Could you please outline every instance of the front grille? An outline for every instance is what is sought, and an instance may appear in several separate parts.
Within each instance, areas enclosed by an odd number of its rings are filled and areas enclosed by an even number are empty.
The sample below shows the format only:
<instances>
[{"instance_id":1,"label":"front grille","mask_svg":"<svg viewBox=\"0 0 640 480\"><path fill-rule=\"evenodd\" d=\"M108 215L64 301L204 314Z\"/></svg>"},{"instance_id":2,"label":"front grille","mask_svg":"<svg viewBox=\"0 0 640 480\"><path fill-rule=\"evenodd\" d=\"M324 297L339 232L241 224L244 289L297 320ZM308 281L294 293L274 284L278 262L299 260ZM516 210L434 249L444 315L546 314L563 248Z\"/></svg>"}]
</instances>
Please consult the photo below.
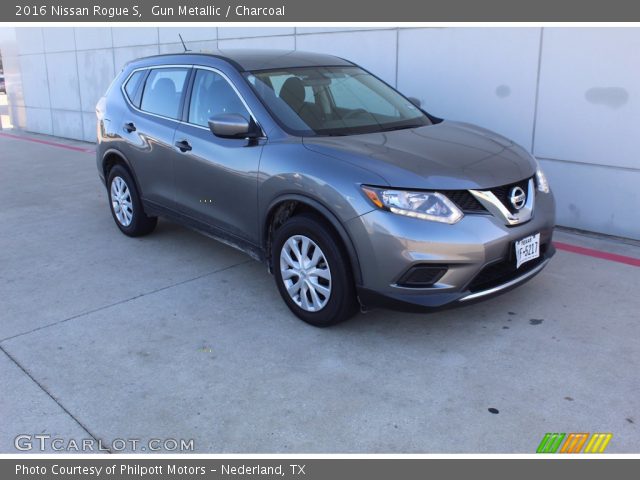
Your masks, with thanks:
<instances>
[{"instance_id":1,"label":"front grille","mask_svg":"<svg viewBox=\"0 0 640 480\"><path fill-rule=\"evenodd\" d=\"M500 285L520 276L536 267L544 261L547 244L540 245L540 256L536 259L523 264L520 268L516 268L516 263L515 254L511 256L512 258L505 259L491 264L482 269L474 278L468 286L468 290L473 293L489 289Z\"/></svg>"},{"instance_id":2,"label":"front grille","mask_svg":"<svg viewBox=\"0 0 640 480\"><path fill-rule=\"evenodd\" d=\"M452 190L448 191L440 191L444 194L460 208L464 213L487 213L487 209L467 190ZM491 191L506 208L512 213L517 213L518 211L512 204L509 198L511 190L517 186L521 187L528 198L529 194L528 188L529 178L517 182L492 188L486 190Z\"/></svg>"},{"instance_id":3,"label":"front grille","mask_svg":"<svg viewBox=\"0 0 640 480\"><path fill-rule=\"evenodd\" d=\"M509 198L510 193L512 189L517 186L521 187L525 193L528 199L529 192L528 191L528 185L529 179L527 179L514 183L493 188L489 189L501 202L511 213L515 213L518 211L512 204Z\"/></svg>"},{"instance_id":4,"label":"front grille","mask_svg":"<svg viewBox=\"0 0 640 480\"><path fill-rule=\"evenodd\" d=\"M467 190L456 190L454 191L449 191L443 192L446 196L458 206L463 212L474 213L483 213L487 211L483 205Z\"/></svg>"}]
</instances>

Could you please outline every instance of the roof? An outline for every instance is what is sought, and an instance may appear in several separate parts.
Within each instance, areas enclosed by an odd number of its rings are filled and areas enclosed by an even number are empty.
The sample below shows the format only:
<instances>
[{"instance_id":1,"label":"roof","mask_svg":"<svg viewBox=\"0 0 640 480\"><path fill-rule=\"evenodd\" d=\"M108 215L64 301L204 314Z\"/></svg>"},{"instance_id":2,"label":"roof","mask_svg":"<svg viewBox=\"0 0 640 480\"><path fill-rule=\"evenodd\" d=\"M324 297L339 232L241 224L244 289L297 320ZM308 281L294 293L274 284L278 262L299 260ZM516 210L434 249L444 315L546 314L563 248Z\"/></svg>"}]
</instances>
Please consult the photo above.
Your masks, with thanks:
<instances>
[{"instance_id":1,"label":"roof","mask_svg":"<svg viewBox=\"0 0 640 480\"><path fill-rule=\"evenodd\" d=\"M152 63L150 59L164 59L175 62L179 57L181 62L185 61L187 57L206 56L226 60L240 71L248 71L311 66L346 66L354 64L337 56L310 52L285 50L261 49L231 49L229 50L217 50L198 52L187 52L176 54L157 55L138 60L146 63Z\"/></svg>"}]
</instances>

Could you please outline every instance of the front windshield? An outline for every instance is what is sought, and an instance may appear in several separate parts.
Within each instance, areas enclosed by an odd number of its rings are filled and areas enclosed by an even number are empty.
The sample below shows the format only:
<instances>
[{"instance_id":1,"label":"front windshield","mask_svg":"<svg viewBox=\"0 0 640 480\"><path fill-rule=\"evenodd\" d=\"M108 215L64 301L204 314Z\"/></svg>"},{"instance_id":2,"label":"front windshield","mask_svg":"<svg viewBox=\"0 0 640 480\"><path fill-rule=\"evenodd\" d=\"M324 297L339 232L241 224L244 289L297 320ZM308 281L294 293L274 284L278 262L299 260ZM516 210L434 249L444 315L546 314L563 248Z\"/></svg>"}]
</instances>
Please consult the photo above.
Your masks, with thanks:
<instances>
[{"instance_id":1,"label":"front windshield","mask_svg":"<svg viewBox=\"0 0 640 480\"><path fill-rule=\"evenodd\" d=\"M247 73L246 77L254 90L276 119L289 133L302 136L321 135L345 135L386 131L407 128L413 128L432 124L429 118L406 98L377 78L357 67L300 67Z\"/></svg>"}]
</instances>

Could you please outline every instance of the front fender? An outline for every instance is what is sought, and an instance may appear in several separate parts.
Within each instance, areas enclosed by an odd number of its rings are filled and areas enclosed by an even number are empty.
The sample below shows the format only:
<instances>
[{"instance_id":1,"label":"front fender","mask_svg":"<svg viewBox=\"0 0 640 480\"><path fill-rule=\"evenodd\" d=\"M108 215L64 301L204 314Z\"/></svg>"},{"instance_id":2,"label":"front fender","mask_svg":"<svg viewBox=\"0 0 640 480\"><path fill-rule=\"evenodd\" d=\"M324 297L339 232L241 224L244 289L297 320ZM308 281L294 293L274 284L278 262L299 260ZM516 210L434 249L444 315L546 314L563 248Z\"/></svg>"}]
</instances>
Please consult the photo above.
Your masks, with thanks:
<instances>
[{"instance_id":1,"label":"front fender","mask_svg":"<svg viewBox=\"0 0 640 480\"><path fill-rule=\"evenodd\" d=\"M305 149L300 139L265 146L261 160L258 198L261 223L261 242L266 246L268 239L268 223L272 209L284 201L293 200L307 205L321 213L332 225L341 238L352 263L355 279L358 284L361 280L360 265L354 245L343 224L351 219L369 212L375 208L364 195L360 187L363 184L386 185L385 181L376 174L344 161Z\"/></svg>"}]
</instances>

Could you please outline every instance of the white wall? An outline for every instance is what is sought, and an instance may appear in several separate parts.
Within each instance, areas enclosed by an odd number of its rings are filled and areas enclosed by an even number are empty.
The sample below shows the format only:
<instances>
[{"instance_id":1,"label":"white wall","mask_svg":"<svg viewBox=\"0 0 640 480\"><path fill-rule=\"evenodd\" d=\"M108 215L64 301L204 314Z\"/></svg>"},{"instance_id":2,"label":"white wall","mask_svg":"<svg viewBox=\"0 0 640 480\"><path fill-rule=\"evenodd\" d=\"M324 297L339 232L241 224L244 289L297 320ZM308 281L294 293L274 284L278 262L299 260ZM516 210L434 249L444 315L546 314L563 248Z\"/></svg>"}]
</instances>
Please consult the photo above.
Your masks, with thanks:
<instances>
[{"instance_id":1,"label":"white wall","mask_svg":"<svg viewBox=\"0 0 640 480\"><path fill-rule=\"evenodd\" d=\"M477 123L510 137L534 153L547 171L558 200L558 224L640 240L640 122L640 28L416 28L402 29L258 27L192 28L135 27L131 28L0 28L0 47L3 51L13 123L26 130L91 141L95 138L94 104L125 61L142 56L183 51L177 35L181 33L192 50L223 48L276 48L326 52L353 60L399 88L403 93L420 98L426 109L438 116Z\"/></svg>"}]
</instances>

